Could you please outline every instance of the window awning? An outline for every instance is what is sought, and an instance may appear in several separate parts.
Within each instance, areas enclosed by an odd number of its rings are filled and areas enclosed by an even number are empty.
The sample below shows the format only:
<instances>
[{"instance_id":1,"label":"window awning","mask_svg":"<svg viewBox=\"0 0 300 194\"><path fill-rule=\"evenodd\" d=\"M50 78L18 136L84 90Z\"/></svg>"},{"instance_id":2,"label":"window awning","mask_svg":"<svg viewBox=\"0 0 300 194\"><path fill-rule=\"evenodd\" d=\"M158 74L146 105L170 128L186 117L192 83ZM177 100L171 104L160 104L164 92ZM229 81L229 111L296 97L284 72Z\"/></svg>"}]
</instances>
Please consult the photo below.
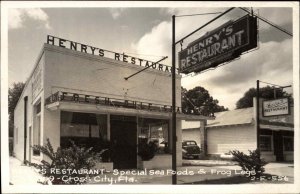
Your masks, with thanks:
<instances>
[{"instance_id":1,"label":"window awning","mask_svg":"<svg viewBox=\"0 0 300 194\"><path fill-rule=\"evenodd\" d=\"M294 124L290 123L280 122L274 122L267 120L262 120L264 119L260 120L260 128L268 129L277 131L281 130L290 131L294 131Z\"/></svg>"},{"instance_id":2,"label":"window awning","mask_svg":"<svg viewBox=\"0 0 300 194\"><path fill-rule=\"evenodd\" d=\"M282 126L270 125L260 124L260 128L272 130L274 131L278 131L282 130L287 131L294 131L294 128L292 127L286 127Z\"/></svg>"},{"instance_id":3,"label":"window awning","mask_svg":"<svg viewBox=\"0 0 300 194\"><path fill-rule=\"evenodd\" d=\"M55 111L59 110L77 112L83 112L103 114L115 114L119 115L138 116L153 118L165 118L169 119L172 118L172 112L159 111L155 110L147 110L139 109L127 108L121 107L107 106L100 104L89 104L72 102L64 101L58 101L45 105L46 109L50 111ZM184 120L196 121L203 120L212 120L215 118L213 117L198 115L192 115L180 113L176 114L177 119Z\"/></svg>"}]
</instances>

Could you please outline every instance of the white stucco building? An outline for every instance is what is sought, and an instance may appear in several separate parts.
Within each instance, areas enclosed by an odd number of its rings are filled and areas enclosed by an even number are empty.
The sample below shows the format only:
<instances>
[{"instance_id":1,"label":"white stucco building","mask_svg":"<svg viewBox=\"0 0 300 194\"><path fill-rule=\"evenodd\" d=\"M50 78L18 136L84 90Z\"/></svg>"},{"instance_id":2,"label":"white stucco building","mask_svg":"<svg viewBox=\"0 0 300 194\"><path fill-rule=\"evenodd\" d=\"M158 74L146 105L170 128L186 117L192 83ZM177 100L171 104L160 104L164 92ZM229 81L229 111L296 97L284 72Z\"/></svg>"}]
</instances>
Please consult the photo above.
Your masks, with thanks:
<instances>
[{"instance_id":1,"label":"white stucco building","mask_svg":"<svg viewBox=\"0 0 300 194\"><path fill-rule=\"evenodd\" d=\"M45 141L49 138L54 148L68 146L70 138L77 144L83 146L92 146L100 149L104 146L114 150L114 155L111 159L115 168L138 168L138 144L143 141L157 140L159 143L164 142L164 148L155 157L155 163L153 167L171 166L172 141L171 118L171 70L159 63L127 80L125 78L149 65L147 61L122 54L115 53L79 43L49 36L38 57L36 63L17 105L14 114L14 153L19 160L39 161L43 159L43 155L36 150L31 149L31 145L44 145ZM187 119L187 115L180 113L181 99L181 77L176 75L176 105L178 110L177 119L177 165L181 165L181 120ZM188 116L189 119L199 120L207 118L202 116ZM114 55L113 59L105 56L108 52Z\"/></svg>"}]
</instances>

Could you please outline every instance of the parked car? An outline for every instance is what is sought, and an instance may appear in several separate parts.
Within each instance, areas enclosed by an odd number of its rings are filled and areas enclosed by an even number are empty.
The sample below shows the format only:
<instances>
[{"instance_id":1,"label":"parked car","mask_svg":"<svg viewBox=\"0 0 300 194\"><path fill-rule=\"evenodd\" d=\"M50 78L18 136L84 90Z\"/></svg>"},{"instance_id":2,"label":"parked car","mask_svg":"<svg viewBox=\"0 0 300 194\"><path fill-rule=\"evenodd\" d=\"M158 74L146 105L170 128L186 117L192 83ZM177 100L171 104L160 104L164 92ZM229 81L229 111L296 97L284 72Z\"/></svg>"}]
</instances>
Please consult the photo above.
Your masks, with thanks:
<instances>
[{"instance_id":1,"label":"parked car","mask_svg":"<svg viewBox=\"0 0 300 194\"><path fill-rule=\"evenodd\" d=\"M192 158L197 159L195 158L200 158L201 149L200 148L195 141L191 140L186 140L188 141L183 141L182 144L182 157L185 159Z\"/></svg>"}]
</instances>

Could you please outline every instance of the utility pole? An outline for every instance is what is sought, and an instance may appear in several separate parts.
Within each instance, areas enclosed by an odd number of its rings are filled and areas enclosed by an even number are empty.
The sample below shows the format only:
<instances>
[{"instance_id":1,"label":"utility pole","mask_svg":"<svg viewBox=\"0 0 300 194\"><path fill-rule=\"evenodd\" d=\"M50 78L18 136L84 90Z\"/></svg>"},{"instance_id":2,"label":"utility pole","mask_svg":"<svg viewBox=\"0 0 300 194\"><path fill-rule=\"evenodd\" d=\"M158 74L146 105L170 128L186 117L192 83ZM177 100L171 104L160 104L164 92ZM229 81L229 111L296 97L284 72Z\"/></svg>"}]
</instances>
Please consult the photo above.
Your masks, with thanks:
<instances>
[{"instance_id":1,"label":"utility pole","mask_svg":"<svg viewBox=\"0 0 300 194\"><path fill-rule=\"evenodd\" d=\"M259 89L259 80L257 80L256 95L256 117L257 133L257 148L260 153L260 121L259 112L260 114L259 107L259 94L260 96Z\"/></svg>"},{"instance_id":2,"label":"utility pole","mask_svg":"<svg viewBox=\"0 0 300 194\"><path fill-rule=\"evenodd\" d=\"M176 156L176 145L177 141L176 130L176 76L175 57L175 50L176 46L175 39L175 15L173 15L172 18L172 171L177 172L176 161L177 161ZM177 173L173 173L172 176L172 185L177 184Z\"/></svg>"},{"instance_id":3,"label":"utility pole","mask_svg":"<svg viewBox=\"0 0 300 194\"><path fill-rule=\"evenodd\" d=\"M177 140L176 129L176 66L175 62L176 60L175 56L176 44L180 43L185 39L189 37L198 31L216 20L229 12L235 8L233 7L232 7L227 10L211 20L205 24L198 28L181 39L179 41L175 42L175 15L172 16L172 169L175 173L172 174L172 184L177 184L177 176L176 172L177 170L176 163L177 165L176 152L176 144ZM193 14L196 15L200 15L198 14ZM187 15L183 15L181 16L186 16ZM180 16L176 16L179 17L181 17ZM208 13L211 14L213 13ZM193 15L188 15L191 16Z\"/></svg>"}]
</instances>

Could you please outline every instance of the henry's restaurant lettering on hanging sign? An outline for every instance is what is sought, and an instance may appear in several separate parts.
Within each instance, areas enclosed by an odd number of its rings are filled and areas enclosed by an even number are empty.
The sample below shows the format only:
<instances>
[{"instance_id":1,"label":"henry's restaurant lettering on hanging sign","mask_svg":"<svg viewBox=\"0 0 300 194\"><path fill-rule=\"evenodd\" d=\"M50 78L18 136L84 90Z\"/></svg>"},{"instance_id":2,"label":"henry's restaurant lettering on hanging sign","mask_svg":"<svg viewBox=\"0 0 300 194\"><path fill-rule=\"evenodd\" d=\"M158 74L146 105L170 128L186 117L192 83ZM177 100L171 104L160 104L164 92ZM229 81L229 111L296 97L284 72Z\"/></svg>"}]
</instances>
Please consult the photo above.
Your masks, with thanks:
<instances>
[{"instance_id":1,"label":"henry's restaurant lettering on hanging sign","mask_svg":"<svg viewBox=\"0 0 300 194\"><path fill-rule=\"evenodd\" d=\"M142 66L147 67L153 65L152 68L161 71L167 72L171 72L171 67L161 64L155 64L155 62L150 61L127 55L124 53L118 53L95 47L69 40L48 35L47 38L47 44L49 44L61 47L61 48L65 48L84 53L86 53L102 57L106 57L111 58L115 60L125 62L130 64Z\"/></svg>"},{"instance_id":2,"label":"henry's restaurant lettering on hanging sign","mask_svg":"<svg viewBox=\"0 0 300 194\"><path fill-rule=\"evenodd\" d=\"M230 21L215 29L207 33L203 36L188 45L187 48L179 52L179 68L181 73L187 74L193 72L200 72L207 69L215 67L223 63L234 59L240 56L244 52L252 49L257 47L257 18L247 15L235 21Z\"/></svg>"}]
</instances>

